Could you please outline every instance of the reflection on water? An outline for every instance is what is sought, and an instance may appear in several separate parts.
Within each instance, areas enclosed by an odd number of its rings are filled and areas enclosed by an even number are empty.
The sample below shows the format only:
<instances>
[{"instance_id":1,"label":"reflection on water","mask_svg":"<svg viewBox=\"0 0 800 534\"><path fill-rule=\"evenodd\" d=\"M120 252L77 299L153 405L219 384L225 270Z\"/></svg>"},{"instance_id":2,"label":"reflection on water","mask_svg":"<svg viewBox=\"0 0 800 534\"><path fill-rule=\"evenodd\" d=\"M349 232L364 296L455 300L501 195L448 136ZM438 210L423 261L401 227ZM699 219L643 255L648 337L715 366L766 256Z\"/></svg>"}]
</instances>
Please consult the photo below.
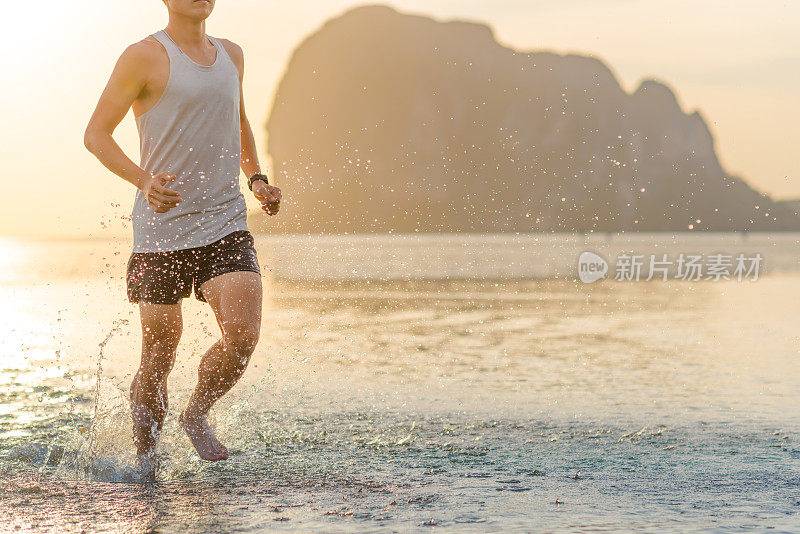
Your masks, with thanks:
<instances>
[{"instance_id":1,"label":"reflection on water","mask_svg":"<svg viewBox=\"0 0 800 534\"><path fill-rule=\"evenodd\" d=\"M0 313L4 326L0 372L0 520L6 529L29 531L347 531L455 529L473 531L579 531L648 528L652 530L800 528L800 447L798 443L800 391L797 326L800 274L780 269L753 282L604 282L586 286L568 277L542 279L490 277L395 280L266 277L261 342L243 382L215 409L214 422L233 455L226 463L200 462L177 427L176 415L189 397L200 355L215 341L218 327L205 304L184 300L184 332L170 383L171 407L160 452L162 467L157 484L136 484L125 395L140 353L138 311L125 300L123 274L128 252L124 243L75 242L19 245L2 263L9 275L0 287Z\"/></svg>"}]
</instances>

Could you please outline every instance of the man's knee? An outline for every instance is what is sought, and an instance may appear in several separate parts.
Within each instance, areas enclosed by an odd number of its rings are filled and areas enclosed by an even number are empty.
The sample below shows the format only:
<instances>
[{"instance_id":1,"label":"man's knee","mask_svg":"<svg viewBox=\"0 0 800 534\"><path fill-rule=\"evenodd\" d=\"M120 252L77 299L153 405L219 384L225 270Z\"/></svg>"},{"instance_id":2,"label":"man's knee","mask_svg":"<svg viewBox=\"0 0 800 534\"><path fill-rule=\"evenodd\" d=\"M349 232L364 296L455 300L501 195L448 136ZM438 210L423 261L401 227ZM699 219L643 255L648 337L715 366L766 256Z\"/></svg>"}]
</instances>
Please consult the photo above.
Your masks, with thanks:
<instances>
[{"instance_id":1,"label":"man's knee","mask_svg":"<svg viewBox=\"0 0 800 534\"><path fill-rule=\"evenodd\" d=\"M175 351L182 335L182 319L172 319L162 318L162 320L145 323L142 328L143 340L146 346L157 349Z\"/></svg>"},{"instance_id":2,"label":"man's knee","mask_svg":"<svg viewBox=\"0 0 800 534\"><path fill-rule=\"evenodd\" d=\"M141 371L151 378L159 380L165 379L173 367L177 348L182 334L182 329L180 325L156 325L151 327L145 327L143 333L143 345Z\"/></svg>"},{"instance_id":3,"label":"man's knee","mask_svg":"<svg viewBox=\"0 0 800 534\"><path fill-rule=\"evenodd\" d=\"M224 324L224 341L226 348L235 352L243 361L246 365L246 359L251 356L258 342L260 334L260 325L252 321L237 321Z\"/></svg>"}]
</instances>

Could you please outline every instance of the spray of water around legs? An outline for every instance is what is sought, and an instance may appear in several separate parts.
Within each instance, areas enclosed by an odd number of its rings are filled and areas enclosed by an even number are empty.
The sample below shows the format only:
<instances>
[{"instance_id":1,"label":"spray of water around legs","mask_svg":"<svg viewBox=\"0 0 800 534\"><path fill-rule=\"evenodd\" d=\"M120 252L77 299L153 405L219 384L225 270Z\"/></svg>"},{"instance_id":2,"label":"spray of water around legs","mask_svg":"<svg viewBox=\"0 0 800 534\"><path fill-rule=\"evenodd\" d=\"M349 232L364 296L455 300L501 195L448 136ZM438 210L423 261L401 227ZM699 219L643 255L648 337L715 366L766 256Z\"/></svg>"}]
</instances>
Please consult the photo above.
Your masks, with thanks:
<instances>
[{"instance_id":1,"label":"spray of water around legs","mask_svg":"<svg viewBox=\"0 0 800 534\"><path fill-rule=\"evenodd\" d=\"M114 325L103 340L99 344L99 348L96 377L93 419L89 435L88 455L90 459L94 459L95 453L97 426L100 420L100 402L101 382L103 371L103 364L104 350L106 346L115 335L119 333L122 327L129 325L129 320L123 318L115 321Z\"/></svg>"}]
</instances>

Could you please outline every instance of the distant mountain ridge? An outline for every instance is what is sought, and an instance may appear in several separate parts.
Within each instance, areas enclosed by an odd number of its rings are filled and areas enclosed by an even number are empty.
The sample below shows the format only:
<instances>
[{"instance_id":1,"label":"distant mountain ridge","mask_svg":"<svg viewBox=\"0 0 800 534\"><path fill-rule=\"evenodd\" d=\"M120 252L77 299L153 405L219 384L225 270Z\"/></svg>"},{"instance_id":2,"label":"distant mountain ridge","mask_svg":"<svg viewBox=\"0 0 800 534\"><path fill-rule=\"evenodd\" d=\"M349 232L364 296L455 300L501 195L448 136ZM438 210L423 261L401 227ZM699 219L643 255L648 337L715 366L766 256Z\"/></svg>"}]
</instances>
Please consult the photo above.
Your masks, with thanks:
<instances>
[{"instance_id":1,"label":"distant mountain ridge","mask_svg":"<svg viewBox=\"0 0 800 534\"><path fill-rule=\"evenodd\" d=\"M269 154L286 201L280 215L256 224L256 229L277 232L512 232L569 231L800 230L800 217L793 202L777 202L750 187L743 179L726 174L715 153L714 141L700 113L684 114L672 90L661 82L646 79L631 95L623 90L608 67L596 58L547 52L520 52L499 45L488 26L463 21L439 22L426 17L400 13L387 6L357 7L327 22L296 48L280 83L267 126Z\"/></svg>"}]
</instances>

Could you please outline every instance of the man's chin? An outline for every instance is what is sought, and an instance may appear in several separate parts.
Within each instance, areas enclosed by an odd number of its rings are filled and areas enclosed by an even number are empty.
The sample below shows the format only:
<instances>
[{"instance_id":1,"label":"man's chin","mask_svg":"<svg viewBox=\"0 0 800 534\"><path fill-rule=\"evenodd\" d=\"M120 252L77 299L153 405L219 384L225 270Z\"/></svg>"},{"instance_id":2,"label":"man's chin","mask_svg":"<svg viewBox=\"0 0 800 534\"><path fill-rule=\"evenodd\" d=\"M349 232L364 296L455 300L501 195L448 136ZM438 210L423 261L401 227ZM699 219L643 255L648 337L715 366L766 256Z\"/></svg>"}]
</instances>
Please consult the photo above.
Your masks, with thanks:
<instances>
[{"instance_id":1,"label":"man's chin","mask_svg":"<svg viewBox=\"0 0 800 534\"><path fill-rule=\"evenodd\" d=\"M194 13L200 18L206 19L212 13L214 5L208 0L195 0L192 5Z\"/></svg>"},{"instance_id":2,"label":"man's chin","mask_svg":"<svg viewBox=\"0 0 800 534\"><path fill-rule=\"evenodd\" d=\"M203 6L196 6L196 8L191 12L191 16L199 20L205 20L210 17L213 10L214 9Z\"/></svg>"}]
</instances>

